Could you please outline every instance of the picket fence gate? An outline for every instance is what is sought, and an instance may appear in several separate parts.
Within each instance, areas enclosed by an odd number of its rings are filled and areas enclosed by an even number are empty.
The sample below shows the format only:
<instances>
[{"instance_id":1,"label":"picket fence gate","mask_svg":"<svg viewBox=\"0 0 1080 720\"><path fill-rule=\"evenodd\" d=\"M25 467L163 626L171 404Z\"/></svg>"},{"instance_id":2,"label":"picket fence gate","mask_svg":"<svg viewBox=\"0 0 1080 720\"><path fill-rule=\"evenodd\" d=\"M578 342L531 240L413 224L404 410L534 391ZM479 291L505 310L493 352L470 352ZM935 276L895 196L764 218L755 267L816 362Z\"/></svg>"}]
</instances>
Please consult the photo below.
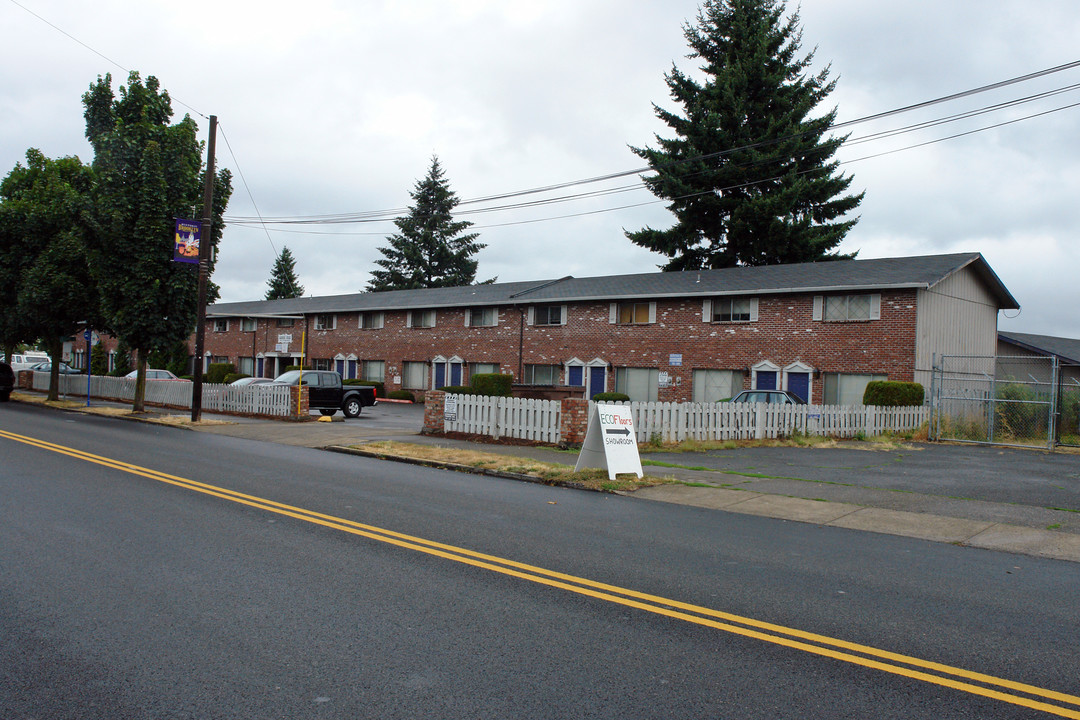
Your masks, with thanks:
<instances>
[{"instance_id":1,"label":"picket fence gate","mask_svg":"<svg viewBox=\"0 0 1080 720\"><path fill-rule=\"evenodd\" d=\"M555 444L560 441L561 405L560 401L523 398L464 395L447 395L444 407L444 431L486 435L496 439L506 437ZM451 407L451 412L446 413L446 406Z\"/></svg>"}]
</instances>

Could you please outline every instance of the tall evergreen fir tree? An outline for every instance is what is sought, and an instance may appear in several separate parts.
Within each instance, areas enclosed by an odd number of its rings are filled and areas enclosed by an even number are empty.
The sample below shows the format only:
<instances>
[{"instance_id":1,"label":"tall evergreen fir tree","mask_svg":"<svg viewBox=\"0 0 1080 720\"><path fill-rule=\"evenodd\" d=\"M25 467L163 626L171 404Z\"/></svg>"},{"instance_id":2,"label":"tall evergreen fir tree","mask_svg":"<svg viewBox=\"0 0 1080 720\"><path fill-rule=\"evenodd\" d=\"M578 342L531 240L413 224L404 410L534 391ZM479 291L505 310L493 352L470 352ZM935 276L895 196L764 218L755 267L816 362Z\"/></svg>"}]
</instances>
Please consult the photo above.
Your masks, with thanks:
<instances>
[{"instance_id":1,"label":"tall evergreen fir tree","mask_svg":"<svg viewBox=\"0 0 1080 720\"><path fill-rule=\"evenodd\" d=\"M807 74L814 54L800 56L801 30L797 11L784 21L785 5L782 0L705 0L698 13L696 24L683 27L693 58L701 59L705 82L698 82L675 67L665 77L672 99L682 106L682 115L654 106L655 112L676 134L673 138L656 137L657 148L632 148L655 172L643 180L656 197L665 199L677 222L666 231L649 227L625 233L632 242L668 257L664 270L685 270L799 262L852 257L833 252L858 219L842 217L858 208L864 194L845 194L853 178L837 173L838 162L832 157L846 137L825 137L835 121L836 109L812 118L811 113L835 89L827 68L815 75Z\"/></svg>"},{"instance_id":2,"label":"tall evergreen fir tree","mask_svg":"<svg viewBox=\"0 0 1080 720\"><path fill-rule=\"evenodd\" d=\"M295 259L286 245L276 259L271 271L271 278L267 281L268 289L265 296L265 300L283 299L301 297L305 289L300 285L295 270Z\"/></svg>"},{"instance_id":3,"label":"tall evergreen fir tree","mask_svg":"<svg viewBox=\"0 0 1080 720\"><path fill-rule=\"evenodd\" d=\"M378 248L384 257L374 262L383 269L370 271L372 278L367 287L367 291L378 291L458 286L474 284L478 262L471 257L486 245L475 241L479 234L464 232L473 224L467 221L455 221L452 214L459 201L445 177L437 157L433 157L428 174L410 194L414 201L407 216L394 220L399 232L387 238L390 246Z\"/></svg>"}]
</instances>

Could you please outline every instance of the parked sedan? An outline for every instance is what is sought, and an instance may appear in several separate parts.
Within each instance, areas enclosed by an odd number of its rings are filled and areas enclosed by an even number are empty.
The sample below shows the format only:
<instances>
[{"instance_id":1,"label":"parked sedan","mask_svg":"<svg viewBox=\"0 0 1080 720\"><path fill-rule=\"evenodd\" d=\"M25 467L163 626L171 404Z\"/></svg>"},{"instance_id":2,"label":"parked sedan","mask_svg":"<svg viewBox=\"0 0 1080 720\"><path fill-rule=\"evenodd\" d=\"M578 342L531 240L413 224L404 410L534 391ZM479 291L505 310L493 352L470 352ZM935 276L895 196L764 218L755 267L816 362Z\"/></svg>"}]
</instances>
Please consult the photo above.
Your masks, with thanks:
<instances>
[{"instance_id":1,"label":"parked sedan","mask_svg":"<svg viewBox=\"0 0 1080 720\"><path fill-rule=\"evenodd\" d=\"M730 400L731 402L746 403L792 404L806 404L804 400L796 395L788 391L778 390L747 390L741 392Z\"/></svg>"},{"instance_id":2,"label":"parked sedan","mask_svg":"<svg viewBox=\"0 0 1080 720\"><path fill-rule=\"evenodd\" d=\"M266 384L272 384L274 381L268 378L254 377L245 377L234 381L229 385L236 386L242 386Z\"/></svg>"},{"instance_id":3,"label":"parked sedan","mask_svg":"<svg viewBox=\"0 0 1080 720\"><path fill-rule=\"evenodd\" d=\"M146 380L153 380L191 382L178 377L169 370L159 369L146 369ZM137 376L137 370L133 370L124 377L134 380Z\"/></svg>"},{"instance_id":4,"label":"parked sedan","mask_svg":"<svg viewBox=\"0 0 1080 720\"><path fill-rule=\"evenodd\" d=\"M48 373L51 372L52 362L38 362L28 369L38 372ZM83 371L71 367L62 361L59 365L59 374L84 374Z\"/></svg>"},{"instance_id":5,"label":"parked sedan","mask_svg":"<svg viewBox=\"0 0 1080 720\"><path fill-rule=\"evenodd\" d=\"M15 380L14 372L11 366L4 362L0 362L0 402L8 401L11 393L14 388Z\"/></svg>"}]
</instances>

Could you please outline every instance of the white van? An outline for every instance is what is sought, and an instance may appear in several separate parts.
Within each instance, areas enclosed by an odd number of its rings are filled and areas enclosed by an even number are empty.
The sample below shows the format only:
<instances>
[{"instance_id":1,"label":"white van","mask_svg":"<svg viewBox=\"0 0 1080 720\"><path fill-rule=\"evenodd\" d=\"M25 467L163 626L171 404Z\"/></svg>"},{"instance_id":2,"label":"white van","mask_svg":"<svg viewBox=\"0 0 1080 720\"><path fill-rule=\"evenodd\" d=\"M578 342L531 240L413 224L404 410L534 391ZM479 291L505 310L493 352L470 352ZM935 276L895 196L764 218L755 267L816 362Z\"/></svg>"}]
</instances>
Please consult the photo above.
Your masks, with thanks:
<instances>
[{"instance_id":1,"label":"white van","mask_svg":"<svg viewBox=\"0 0 1080 720\"><path fill-rule=\"evenodd\" d=\"M39 352L30 351L25 353L16 353L12 355L12 360L8 363L16 373L22 369L26 369L40 362L47 362L51 360L48 354Z\"/></svg>"}]
</instances>

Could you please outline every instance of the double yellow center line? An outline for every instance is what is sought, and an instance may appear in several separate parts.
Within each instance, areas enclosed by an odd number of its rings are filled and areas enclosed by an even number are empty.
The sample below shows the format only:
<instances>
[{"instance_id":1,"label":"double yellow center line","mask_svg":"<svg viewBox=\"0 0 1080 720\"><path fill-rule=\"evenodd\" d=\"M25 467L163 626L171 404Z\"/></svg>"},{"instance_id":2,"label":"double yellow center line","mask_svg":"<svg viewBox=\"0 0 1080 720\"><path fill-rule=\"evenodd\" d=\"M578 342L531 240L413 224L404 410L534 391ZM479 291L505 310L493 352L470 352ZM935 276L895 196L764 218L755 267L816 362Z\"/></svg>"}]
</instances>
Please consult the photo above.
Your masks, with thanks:
<instances>
[{"instance_id":1,"label":"double yellow center line","mask_svg":"<svg viewBox=\"0 0 1080 720\"><path fill-rule=\"evenodd\" d=\"M757 640L1045 712L1053 715L1080 720L1080 697L779 625L578 577L309 510L203 483L37 439L0 430L0 438L10 440L280 515L577 594Z\"/></svg>"}]
</instances>

